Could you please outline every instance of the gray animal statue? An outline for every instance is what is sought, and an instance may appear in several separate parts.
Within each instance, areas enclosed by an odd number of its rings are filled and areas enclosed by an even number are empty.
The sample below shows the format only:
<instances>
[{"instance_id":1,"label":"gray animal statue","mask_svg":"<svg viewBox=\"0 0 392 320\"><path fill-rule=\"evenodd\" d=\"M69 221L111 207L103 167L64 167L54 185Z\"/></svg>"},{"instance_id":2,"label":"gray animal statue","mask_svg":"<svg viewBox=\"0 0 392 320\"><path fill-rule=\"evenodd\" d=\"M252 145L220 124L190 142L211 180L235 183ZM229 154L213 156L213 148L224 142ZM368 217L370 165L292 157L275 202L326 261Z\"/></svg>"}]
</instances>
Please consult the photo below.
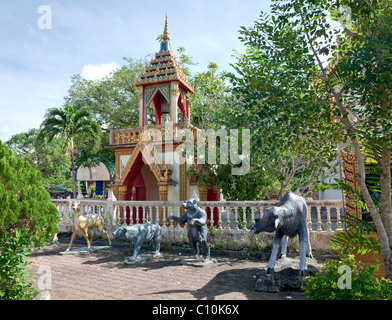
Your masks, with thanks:
<instances>
[{"instance_id":1,"label":"gray animal statue","mask_svg":"<svg viewBox=\"0 0 392 320\"><path fill-rule=\"evenodd\" d=\"M128 257L132 260L136 260L142 245L145 242L149 242L154 241L154 246L155 250L152 255L159 255L160 246L161 238L161 228L157 222L152 221L142 224L137 224L129 226L123 226L118 228L112 235L116 238L121 238L125 239L129 241L134 242L134 246L133 251L131 246L130 253L125 256Z\"/></svg>"},{"instance_id":2,"label":"gray animal statue","mask_svg":"<svg viewBox=\"0 0 392 320\"><path fill-rule=\"evenodd\" d=\"M283 236L283 242L281 254L282 256L286 256L287 246L287 236L290 237L299 236L300 250L300 275L303 276L306 265L306 256L312 257L307 220L308 210L305 200L301 197L296 195L292 192L288 191L277 205L266 212L260 220L255 225L251 227L251 231L256 234L263 232L275 232L275 237L267 271L269 273L274 270L280 244Z\"/></svg>"},{"instance_id":3,"label":"gray animal statue","mask_svg":"<svg viewBox=\"0 0 392 320\"><path fill-rule=\"evenodd\" d=\"M184 214L180 217L170 216L166 220L173 220L180 224L188 223L188 239L193 249L196 259L199 259L199 245L203 248L205 256L203 260L206 262L210 261L210 249L207 238L208 230L206 223L207 221L207 215L205 211L198 207L197 202L197 196L193 195L191 199L186 201L183 206L186 210Z\"/></svg>"}]
</instances>

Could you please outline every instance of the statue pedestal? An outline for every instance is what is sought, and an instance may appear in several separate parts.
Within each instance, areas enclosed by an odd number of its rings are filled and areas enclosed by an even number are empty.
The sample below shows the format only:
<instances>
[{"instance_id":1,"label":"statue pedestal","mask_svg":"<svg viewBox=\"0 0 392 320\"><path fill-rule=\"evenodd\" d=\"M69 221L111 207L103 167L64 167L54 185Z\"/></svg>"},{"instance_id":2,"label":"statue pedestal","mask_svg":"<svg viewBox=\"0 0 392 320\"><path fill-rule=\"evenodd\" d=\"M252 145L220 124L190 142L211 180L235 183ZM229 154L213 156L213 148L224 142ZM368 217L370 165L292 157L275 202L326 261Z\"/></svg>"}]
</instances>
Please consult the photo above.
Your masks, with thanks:
<instances>
[{"instance_id":1,"label":"statue pedestal","mask_svg":"<svg viewBox=\"0 0 392 320\"><path fill-rule=\"evenodd\" d=\"M156 254L148 253L141 253L135 258L137 259L133 259L129 256L125 256L124 261L126 264L131 265L139 263L139 262L152 259L158 256L160 256L160 253Z\"/></svg>"},{"instance_id":2,"label":"statue pedestal","mask_svg":"<svg viewBox=\"0 0 392 320\"><path fill-rule=\"evenodd\" d=\"M212 263L214 263L218 260L211 258L209 260L205 260L202 258L191 257L186 259L181 260L181 264L198 267L204 267Z\"/></svg>"},{"instance_id":3,"label":"statue pedestal","mask_svg":"<svg viewBox=\"0 0 392 320\"><path fill-rule=\"evenodd\" d=\"M87 246L79 248L69 250L69 251L60 252L60 254L68 255L71 254L88 254L93 252L111 248L111 246L90 246L90 251Z\"/></svg>"},{"instance_id":4,"label":"statue pedestal","mask_svg":"<svg viewBox=\"0 0 392 320\"><path fill-rule=\"evenodd\" d=\"M295 258L282 257L276 261L274 271L268 274L266 270L261 270L256 276L255 291L272 292L278 292L283 289L285 290L289 289L294 290L299 290L305 283L304 277L300 276L299 263L299 257ZM306 263L305 276L314 276L318 272L317 263L315 259L310 258L306 258Z\"/></svg>"}]
</instances>

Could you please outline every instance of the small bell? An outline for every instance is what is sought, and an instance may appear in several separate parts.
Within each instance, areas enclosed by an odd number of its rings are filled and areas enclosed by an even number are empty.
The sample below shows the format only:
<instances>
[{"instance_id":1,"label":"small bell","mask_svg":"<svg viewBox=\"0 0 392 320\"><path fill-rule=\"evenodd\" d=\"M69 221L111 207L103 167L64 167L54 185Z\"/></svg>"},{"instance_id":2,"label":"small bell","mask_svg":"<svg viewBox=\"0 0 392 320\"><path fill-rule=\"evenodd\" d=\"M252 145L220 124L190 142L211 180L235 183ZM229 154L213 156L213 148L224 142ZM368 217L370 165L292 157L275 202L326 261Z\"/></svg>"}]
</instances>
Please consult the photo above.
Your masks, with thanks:
<instances>
[{"instance_id":1,"label":"small bell","mask_svg":"<svg viewBox=\"0 0 392 320\"><path fill-rule=\"evenodd\" d=\"M161 113L164 114L169 114L170 112L170 106L168 102L166 101L165 101L161 103Z\"/></svg>"}]
</instances>

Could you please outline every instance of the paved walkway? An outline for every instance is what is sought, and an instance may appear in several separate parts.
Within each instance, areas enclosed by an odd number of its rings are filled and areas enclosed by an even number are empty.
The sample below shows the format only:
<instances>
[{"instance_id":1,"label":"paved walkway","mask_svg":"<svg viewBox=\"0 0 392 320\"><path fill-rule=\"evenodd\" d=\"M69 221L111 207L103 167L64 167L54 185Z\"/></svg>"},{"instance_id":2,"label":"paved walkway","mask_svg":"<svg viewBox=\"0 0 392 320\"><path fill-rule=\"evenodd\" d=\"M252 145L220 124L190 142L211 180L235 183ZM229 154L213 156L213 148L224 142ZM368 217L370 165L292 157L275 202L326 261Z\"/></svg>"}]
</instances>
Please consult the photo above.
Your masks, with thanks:
<instances>
[{"instance_id":1,"label":"paved walkway","mask_svg":"<svg viewBox=\"0 0 392 320\"><path fill-rule=\"evenodd\" d=\"M217 262L201 268L182 265L179 261L191 255L161 251L161 255L151 260L141 262L135 265L128 265L123 262L124 255L129 252L129 248L115 246L109 249L81 255L65 255L59 254L67 248L67 243L58 243L33 252L29 259L30 264L29 269L35 282L35 287L50 286L51 300L115 300L119 299L136 300L194 300L199 299L262 300L272 300L281 299L302 300L307 298L302 292L261 293L254 290L255 275L261 268L265 268L268 263L259 261L225 257L215 257ZM73 248L81 247L85 245L75 241Z\"/></svg>"}]
</instances>

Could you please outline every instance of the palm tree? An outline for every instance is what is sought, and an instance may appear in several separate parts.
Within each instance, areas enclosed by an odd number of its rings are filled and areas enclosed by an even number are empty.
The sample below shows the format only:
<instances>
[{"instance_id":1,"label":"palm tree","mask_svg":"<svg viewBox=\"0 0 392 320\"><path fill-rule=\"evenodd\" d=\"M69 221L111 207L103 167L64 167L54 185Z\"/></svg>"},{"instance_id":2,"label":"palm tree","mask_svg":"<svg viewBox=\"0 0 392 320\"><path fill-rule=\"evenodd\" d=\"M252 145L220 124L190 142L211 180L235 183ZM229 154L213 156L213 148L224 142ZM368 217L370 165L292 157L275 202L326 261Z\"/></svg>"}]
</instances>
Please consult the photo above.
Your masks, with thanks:
<instances>
[{"instance_id":1,"label":"palm tree","mask_svg":"<svg viewBox=\"0 0 392 320\"><path fill-rule=\"evenodd\" d=\"M90 135L97 138L101 131L99 125L93 118L92 112L84 107L82 103L77 103L74 105L65 104L62 108L56 108L56 107L48 109L40 128L39 139L46 139L49 143L56 137L62 138L64 141L64 153L70 152L72 167L73 191L73 198L76 198L76 179L74 153L74 139L78 136L84 134Z\"/></svg>"}]
</instances>

